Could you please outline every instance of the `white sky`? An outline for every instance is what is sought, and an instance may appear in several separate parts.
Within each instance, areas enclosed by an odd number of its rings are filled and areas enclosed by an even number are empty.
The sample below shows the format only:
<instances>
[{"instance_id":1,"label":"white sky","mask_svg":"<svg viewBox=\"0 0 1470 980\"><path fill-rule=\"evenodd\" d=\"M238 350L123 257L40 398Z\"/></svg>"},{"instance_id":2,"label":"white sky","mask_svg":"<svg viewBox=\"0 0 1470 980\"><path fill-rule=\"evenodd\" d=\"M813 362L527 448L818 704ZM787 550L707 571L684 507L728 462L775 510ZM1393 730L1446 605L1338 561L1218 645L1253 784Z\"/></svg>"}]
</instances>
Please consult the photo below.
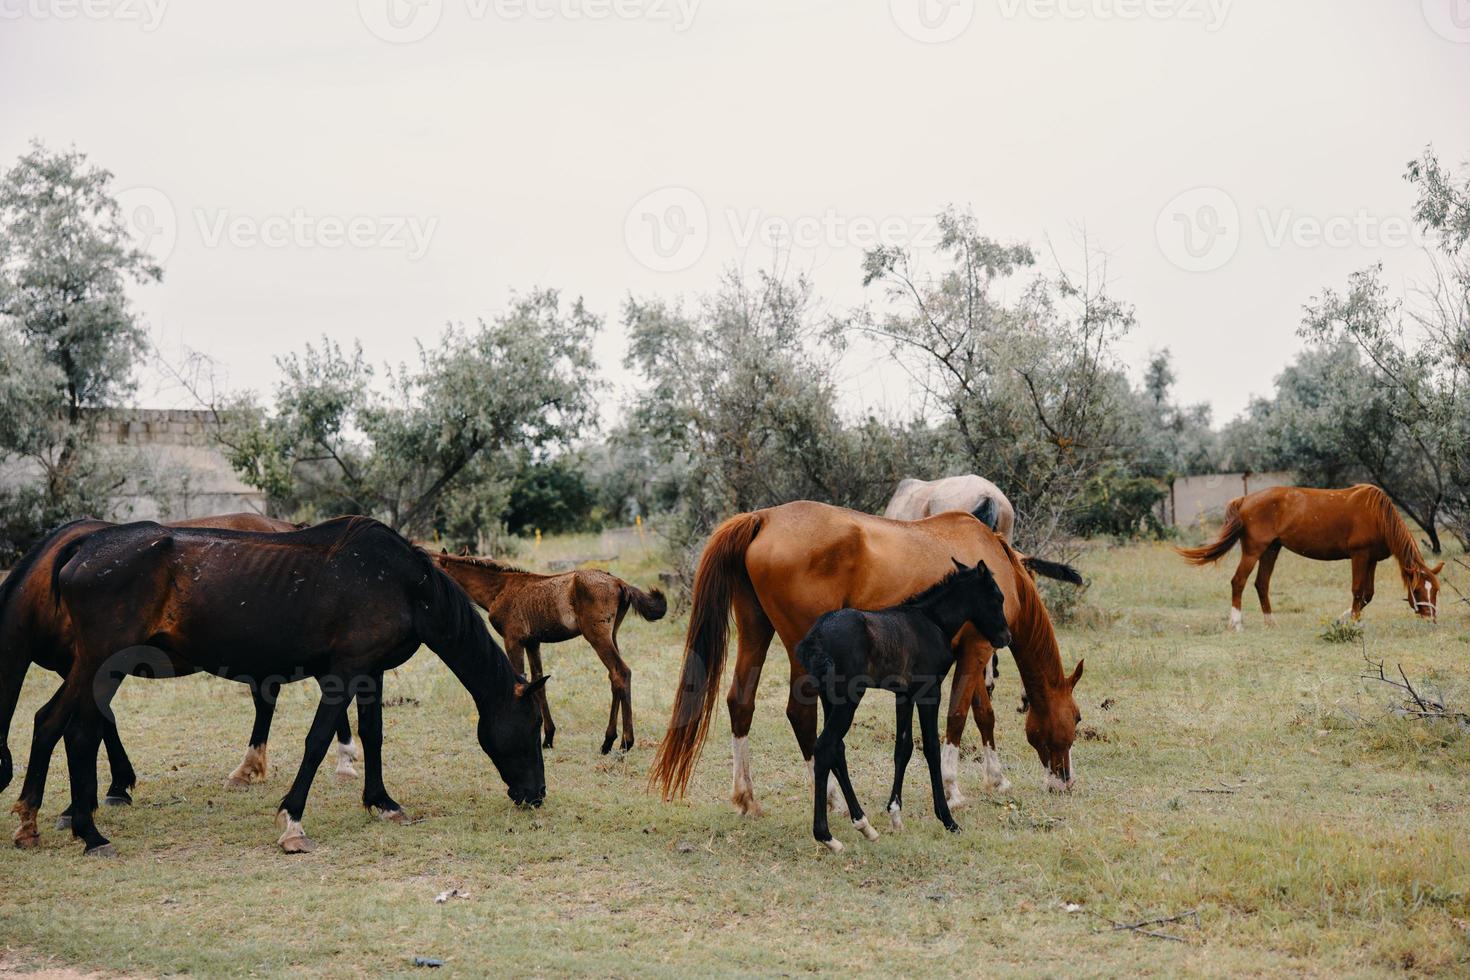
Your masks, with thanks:
<instances>
[{"instance_id":1,"label":"white sky","mask_svg":"<svg viewBox=\"0 0 1470 980\"><path fill-rule=\"evenodd\" d=\"M609 320L599 350L616 399L627 383L618 310L626 295L707 291L730 262L754 271L772 257L750 228L771 218L817 234L791 253L792 266L809 271L832 313L867 301L858 269L868 224L895 218L902 237L924 232L924 219L949 202L973 209L987 234L1042 245L1048 236L1070 257L1077 226L1109 254L1114 291L1137 305L1139 324L1124 353L1135 369L1153 347L1172 347L1183 398L1211 402L1221 422L1262 393L1298 347L1299 308L1316 291L1379 259L1399 287L1423 273L1423 254L1402 234L1412 200L1403 165L1431 142L1449 164L1470 160L1470 15L1462 0L690 0L390 0L218 3L148 0L0 0L0 163L8 165L34 135L56 148L74 144L115 173L126 207L166 260L164 283L137 290L138 302L166 354L187 345L219 360L232 386L271 390L277 356L321 335L360 340L374 361L412 358L414 338L434 339L445 323L503 310L510 290L546 284L583 297ZM846 403L901 410L912 404L905 374L860 351L848 361ZM1312 240L1314 223L1346 233L1337 245ZM150 382L140 401L179 403ZM344 224L358 217L360 242L343 245Z\"/></svg>"}]
</instances>

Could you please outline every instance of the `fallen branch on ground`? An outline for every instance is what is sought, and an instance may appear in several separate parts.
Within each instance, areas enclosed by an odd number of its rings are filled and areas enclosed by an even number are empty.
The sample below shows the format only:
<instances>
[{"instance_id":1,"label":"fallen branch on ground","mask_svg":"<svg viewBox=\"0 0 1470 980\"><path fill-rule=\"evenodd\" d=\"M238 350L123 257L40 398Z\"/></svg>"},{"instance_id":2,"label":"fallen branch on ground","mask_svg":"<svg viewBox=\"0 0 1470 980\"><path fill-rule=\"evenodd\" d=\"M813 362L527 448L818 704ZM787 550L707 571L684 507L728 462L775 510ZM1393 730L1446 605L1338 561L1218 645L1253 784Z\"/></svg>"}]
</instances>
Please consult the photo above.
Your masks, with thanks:
<instances>
[{"instance_id":1,"label":"fallen branch on ground","mask_svg":"<svg viewBox=\"0 0 1470 980\"><path fill-rule=\"evenodd\" d=\"M1130 931L1150 937L1185 943L1189 942L1187 938L1153 930L1146 927L1179 922L1191 918L1196 929L1200 927L1198 909L1172 915L1130 923L1118 922L1089 909L1091 914L1110 924L1113 931Z\"/></svg>"},{"instance_id":2,"label":"fallen branch on ground","mask_svg":"<svg viewBox=\"0 0 1470 980\"><path fill-rule=\"evenodd\" d=\"M1430 720L1451 721L1463 728L1470 728L1470 713L1451 709L1442 701L1420 693L1409 679L1401 664L1396 664L1397 680L1387 674L1384 660L1373 661L1363 649L1363 657L1369 669L1359 676L1363 679L1384 683L1407 695L1393 710L1396 714Z\"/></svg>"}]
</instances>

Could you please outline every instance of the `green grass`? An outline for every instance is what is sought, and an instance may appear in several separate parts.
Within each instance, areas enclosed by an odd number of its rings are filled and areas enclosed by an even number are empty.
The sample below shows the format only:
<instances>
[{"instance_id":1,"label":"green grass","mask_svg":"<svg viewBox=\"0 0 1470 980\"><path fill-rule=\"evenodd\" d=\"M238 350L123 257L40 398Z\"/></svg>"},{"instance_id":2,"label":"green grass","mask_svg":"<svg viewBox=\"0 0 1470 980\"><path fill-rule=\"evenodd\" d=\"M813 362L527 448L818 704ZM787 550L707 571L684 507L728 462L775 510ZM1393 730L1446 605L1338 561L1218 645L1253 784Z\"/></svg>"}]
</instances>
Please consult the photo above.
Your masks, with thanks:
<instances>
[{"instance_id":1,"label":"green grass","mask_svg":"<svg viewBox=\"0 0 1470 980\"><path fill-rule=\"evenodd\" d=\"M1438 629L1413 619L1388 568L1366 617L1364 646L1323 642L1323 623L1347 606L1348 567L1282 556L1275 576L1278 629L1266 631L1248 591L1245 635L1225 632L1231 559L1216 569L1190 569L1161 544L1096 549L1079 562L1094 582L1086 601L1101 612L1061 631L1065 666L1086 656L1076 794L1048 796L1017 716L1018 676L1006 661L997 694L999 748L1016 787L1007 799L983 798L967 734L961 835L946 835L930 815L921 758L909 771L909 830L867 845L841 820L833 827L849 848L837 858L812 841L806 775L784 717L783 655L769 661L752 734L754 780L767 816L744 820L727 804L730 754L723 706L687 801L666 805L645 792L646 771L675 689L683 620L626 623L622 646L631 666L639 746L621 762L597 755L609 699L602 667L580 641L546 650L559 744L547 757L550 800L536 813L516 812L473 738L472 703L427 651L390 678L388 696L413 699L386 709L388 788L421 822L397 827L372 820L358 807L359 784L339 785L324 766L305 816L317 852L292 858L277 852L271 817L290 777L315 693L308 684L290 689L277 716L270 783L242 793L220 785L242 752L251 714L243 687L211 679L128 683L115 706L140 776L134 808L99 815L122 855L114 861L82 860L80 844L48 827L65 796L60 756L53 770L39 851L0 850L0 945L87 968L149 973L412 973L415 954L444 959L446 974L802 973L835 970L953 974L1360 975L1412 970L1463 976L1470 966L1470 735L1389 714L1394 691L1359 679L1363 650L1435 688L1456 708L1470 706L1470 611L1447 589ZM848 740L859 797L880 816L890 769L891 700L875 692ZM1198 908L1199 926L1168 926L1184 943L1112 931L1103 920L1134 921ZM29 744L29 717L56 681L33 673L11 739L20 760ZM593 538L546 541L523 561L608 553ZM624 547L612 569L655 585L656 558ZM470 894L439 905L433 897L452 886ZM1456 568L1450 580L1470 592L1470 576Z\"/></svg>"}]
</instances>

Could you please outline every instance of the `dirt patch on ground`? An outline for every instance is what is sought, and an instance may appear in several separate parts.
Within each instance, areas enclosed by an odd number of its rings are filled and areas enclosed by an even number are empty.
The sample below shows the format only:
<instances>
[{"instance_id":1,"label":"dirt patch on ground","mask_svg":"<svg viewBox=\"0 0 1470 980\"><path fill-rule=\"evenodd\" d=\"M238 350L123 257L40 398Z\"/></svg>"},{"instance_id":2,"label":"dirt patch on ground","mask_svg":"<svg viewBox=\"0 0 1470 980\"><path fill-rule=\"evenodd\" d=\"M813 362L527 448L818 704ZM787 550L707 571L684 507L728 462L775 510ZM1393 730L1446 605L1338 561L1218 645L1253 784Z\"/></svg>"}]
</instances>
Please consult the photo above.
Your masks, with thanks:
<instances>
[{"instance_id":1,"label":"dirt patch on ground","mask_svg":"<svg viewBox=\"0 0 1470 980\"><path fill-rule=\"evenodd\" d=\"M100 972L79 970L57 963L54 959L31 951L6 948L0 950L0 978L25 978L29 980L133 980L143 975L112 972Z\"/></svg>"}]
</instances>

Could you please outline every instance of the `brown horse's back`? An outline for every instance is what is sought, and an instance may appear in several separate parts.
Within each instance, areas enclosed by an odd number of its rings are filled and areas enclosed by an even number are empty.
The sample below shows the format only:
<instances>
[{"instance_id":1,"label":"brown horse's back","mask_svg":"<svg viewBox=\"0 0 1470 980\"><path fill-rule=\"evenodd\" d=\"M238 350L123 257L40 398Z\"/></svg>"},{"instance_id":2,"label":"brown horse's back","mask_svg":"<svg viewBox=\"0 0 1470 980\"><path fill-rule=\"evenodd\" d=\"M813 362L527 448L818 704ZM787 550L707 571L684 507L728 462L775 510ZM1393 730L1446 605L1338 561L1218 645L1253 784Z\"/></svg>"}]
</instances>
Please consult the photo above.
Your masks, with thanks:
<instances>
[{"instance_id":1,"label":"brown horse's back","mask_svg":"<svg viewBox=\"0 0 1470 980\"><path fill-rule=\"evenodd\" d=\"M1247 541L1262 548L1278 541L1289 550L1315 560L1344 560L1359 552L1368 551L1377 561L1390 557L1378 520L1378 508L1383 492L1376 486L1362 484L1342 489L1322 489L1295 487L1271 487L1241 498L1238 509Z\"/></svg>"},{"instance_id":2,"label":"brown horse's back","mask_svg":"<svg viewBox=\"0 0 1470 980\"><path fill-rule=\"evenodd\" d=\"M788 649L792 650L820 615L839 608L884 609L924 590L953 570L952 558L971 565L984 560L1007 598L1008 611L1016 604L1016 568L1007 549L990 529L968 513L948 512L917 522L896 521L809 501L799 501L759 511L763 527L746 552L745 565L758 600Z\"/></svg>"}]
</instances>

